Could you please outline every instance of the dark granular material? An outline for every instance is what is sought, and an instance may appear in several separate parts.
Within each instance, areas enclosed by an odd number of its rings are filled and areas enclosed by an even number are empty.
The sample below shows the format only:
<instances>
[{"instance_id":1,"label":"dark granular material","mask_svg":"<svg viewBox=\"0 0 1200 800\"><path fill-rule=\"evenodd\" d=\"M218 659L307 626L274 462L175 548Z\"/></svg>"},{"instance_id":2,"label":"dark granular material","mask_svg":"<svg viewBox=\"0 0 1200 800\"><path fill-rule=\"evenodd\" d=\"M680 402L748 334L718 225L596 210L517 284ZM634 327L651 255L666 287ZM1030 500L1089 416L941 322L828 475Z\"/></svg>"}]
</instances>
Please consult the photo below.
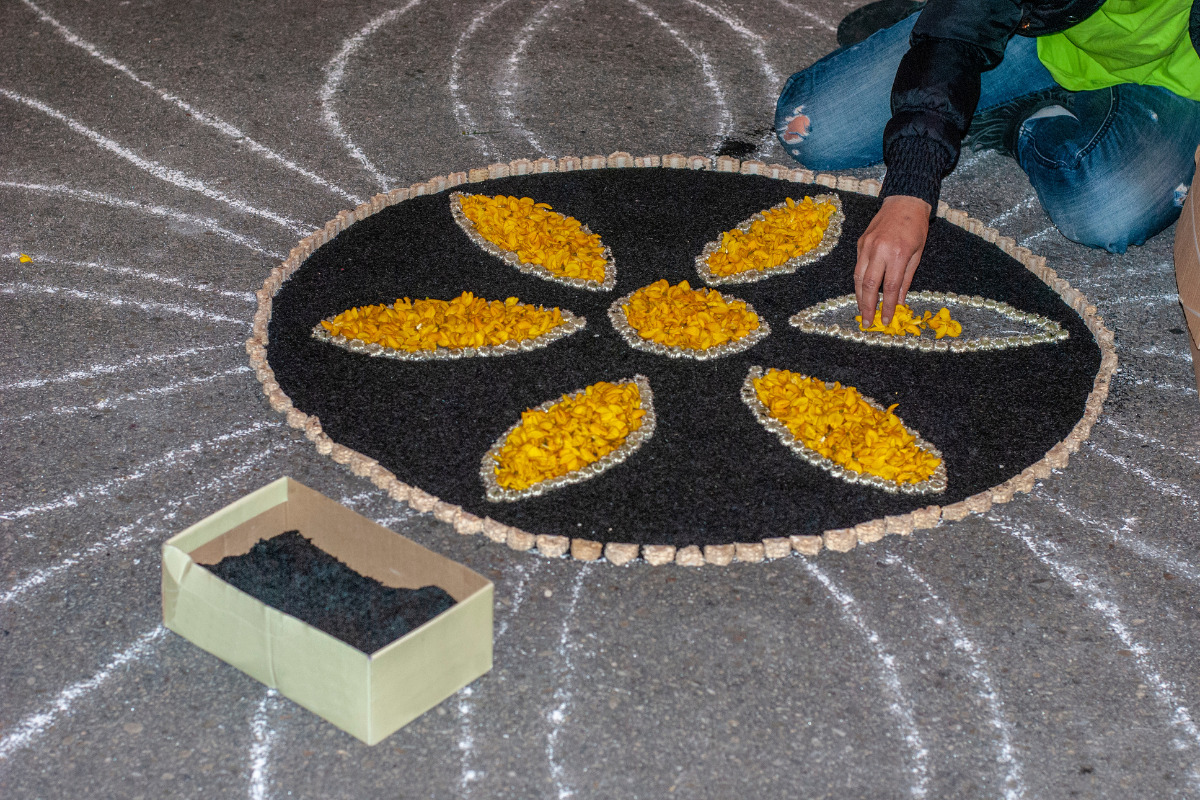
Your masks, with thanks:
<instances>
[{"instance_id":1,"label":"dark granular material","mask_svg":"<svg viewBox=\"0 0 1200 800\"><path fill-rule=\"evenodd\" d=\"M416 589L392 588L356 572L294 530L256 543L247 554L227 557L207 568L223 580L260 601L313 626L366 653L375 652L452 607L456 602L447 592L434 585Z\"/></svg>"},{"instance_id":2,"label":"dark granular material","mask_svg":"<svg viewBox=\"0 0 1200 800\"><path fill-rule=\"evenodd\" d=\"M566 535L595 541L664 545L726 544L823 531L962 500L1016 476L1070 434L1083 412L1101 361L1099 346L1079 315L1021 263L978 236L936 218L912 289L987 297L1054 320L1070 333L1067 341L1005 350L953 354L878 347L800 331L789 324L791 314L852 291L857 240L881 205L878 198L839 192L846 217L840 242L830 255L791 274L721 289L751 304L773 332L748 350L710 361L670 358L630 348L606 316L613 299L658 280L699 282L694 257L753 213L786 199L837 191L750 175L676 169L607 169L512 177L471 184L472 192L532 197L587 224L611 249L618 271L612 292L585 292L523 273L475 245L453 221L448 193L418 196L359 221L313 253L274 296L267 354L276 379L297 409L317 417L330 438L379 462L399 479L474 515L535 534ZM854 387L886 406L899 403L899 417L944 453L949 486L940 496L893 493L846 482L800 459L757 421L739 394L750 367L785 369ZM480 472L483 455L527 409L595 383L629 378L645 375L654 393L656 433L624 463L595 477L517 502L489 502ZM586 329L542 349L496 358L406 362L351 353L311 337L314 324L350 308L408 297L450 299L463 293L563 308L587 319Z\"/></svg>"}]
</instances>

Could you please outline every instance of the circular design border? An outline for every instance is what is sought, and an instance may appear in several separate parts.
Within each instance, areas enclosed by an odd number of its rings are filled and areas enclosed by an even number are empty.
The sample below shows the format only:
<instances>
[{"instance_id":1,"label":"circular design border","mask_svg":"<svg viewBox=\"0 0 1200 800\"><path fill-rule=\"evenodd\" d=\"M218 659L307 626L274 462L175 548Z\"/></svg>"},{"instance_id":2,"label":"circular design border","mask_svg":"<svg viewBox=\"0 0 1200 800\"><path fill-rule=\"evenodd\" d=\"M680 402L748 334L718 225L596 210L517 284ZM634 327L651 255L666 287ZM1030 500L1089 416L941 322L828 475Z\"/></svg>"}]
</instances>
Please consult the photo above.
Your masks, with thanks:
<instances>
[{"instance_id":1,"label":"circular design border","mask_svg":"<svg viewBox=\"0 0 1200 800\"><path fill-rule=\"evenodd\" d=\"M311 254L354 223L412 197L443 192L455 186L509 176L608 168L657 168L707 170L755 175L797 183L815 184L843 191L878 197L881 182L817 173L807 169L730 158L675 154L635 157L623 151L607 156L522 159L440 176L379 195L351 210L344 210L293 248L284 262L273 268L256 295L258 303L251 334L245 345L251 366L273 410L286 415L288 425L304 432L320 453L349 468L354 475L367 478L394 498L453 526L460 534L479 534L518 551L534 550L550 558L568 555L585 562L603 558L617 566L641 558L653 565L675 563L683 566L726 565L734 561L757 562L785 557L793 552L812 557L824 550L846 552L894 534L904 536L981 513L1032 489L1035 482L1066 466L1071 454L1078 452L1100 415L1118 364L1113 335L1086 297L1045 264L1047 260L964 212L939 201L937 216L993 244L1032 272L1080 316L1101 350L1101 364L1085 404L1084 413L1067 437L1055 445L1039 460L1002 483L947 506L930 505L908 513L861 522L853 527L827 530L820 535L765 538L756 542L686 547L609 543L527 532L488 518L480 518L402 481L375 460L333 441L323 430L319 419L296 408L280 387L267 360L268 331L274 295Z\"/></svg>"}]
</instances>

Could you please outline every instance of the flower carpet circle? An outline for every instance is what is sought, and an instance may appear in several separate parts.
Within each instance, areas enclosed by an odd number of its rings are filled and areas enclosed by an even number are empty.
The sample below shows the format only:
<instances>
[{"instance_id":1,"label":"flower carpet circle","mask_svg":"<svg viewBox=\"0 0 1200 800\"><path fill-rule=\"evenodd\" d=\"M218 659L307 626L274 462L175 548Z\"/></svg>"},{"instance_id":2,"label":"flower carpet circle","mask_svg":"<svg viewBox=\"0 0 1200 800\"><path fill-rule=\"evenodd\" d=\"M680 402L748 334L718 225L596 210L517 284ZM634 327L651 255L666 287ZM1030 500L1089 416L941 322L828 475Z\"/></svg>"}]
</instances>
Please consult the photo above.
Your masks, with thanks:
<instances>
[{"instance_id":1,"label":"flower carpet circle","mask_svg":"<svg viewBox=\"0 0 1200 800\"><path fill-rule=\"evenodd\" d=\"M522 549L543 538L595 545L632 545L678 551L821 537L835 550L829 531L853 531L860 542L980 511L981 497L1005 500L1066 458L1087 432L1099 409L1111 370L1099 321L1077 311L1086 301L983 238L943 219L934 219L913 296L959 299L970 312L963 337L985 333L997 346L950 348L878 347L829 325L809 330L788 320L806 309L835 309L852 286L856 240L880 204L875 196L761 175L660 167L639 169L577 169L479 180L453 190L470 196L519 198L557 225L583 224L608 285L581 286L530 270L468 235L452 208L451 187L381 203L308 244L273 280L250 350L266 356L259 370L271 402L336 458L402 497L411 497L465 531L479 530ZM792 420L793 437L744 394L749 376L776 370L855 390L849 396L912 446L926 447L919 490L857 473L861 460L838 444L819 455L821 433ZM758 212L819 195L838 198L840 235L814 260L711 292L697 270L697 256ZM522 431L521 445L537 464L542 455L521 420L546 422L588 387L634 386L635 378L646 401L643 415L635 387L621 396L632 412L612 443L588 456L590 445L559 436L572 461L537 491L488 491L488 456L504 449L506 432ZM378 357L399 336L371 327L372 346L331 346L328 321L369 306L388 315L424 308L425 318L394 322L414 340L437 342L439 334L415 330L445 309L486 308L500 320L504 305L570 322L569 330L536 343L471 347L470 320L452 319L460 334L436 357ZM637 328L617 323L634 310L655 332L678 316L694 342L733 342L708 358L630 345ZM616 302L648 287L690 303L690 317L640 306L619 315ZM1029 321L1063 331L1041 339L1008 329ZM716 327L736 311L734 334L722 335ZM593 427L612 412L588 410ZM644 416L652 423L629 443Z\"/></svg>"}]
</instances>

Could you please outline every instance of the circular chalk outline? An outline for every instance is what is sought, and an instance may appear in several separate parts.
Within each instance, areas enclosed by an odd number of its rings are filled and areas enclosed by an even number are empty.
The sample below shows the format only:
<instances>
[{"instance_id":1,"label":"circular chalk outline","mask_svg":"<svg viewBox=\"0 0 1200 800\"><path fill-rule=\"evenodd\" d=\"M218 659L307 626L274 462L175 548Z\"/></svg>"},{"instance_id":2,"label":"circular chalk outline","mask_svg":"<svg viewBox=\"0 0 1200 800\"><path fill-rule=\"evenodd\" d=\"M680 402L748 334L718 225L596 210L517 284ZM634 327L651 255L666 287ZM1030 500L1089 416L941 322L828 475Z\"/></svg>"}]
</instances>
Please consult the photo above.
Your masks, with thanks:
<instances>
[{"instance_id":1,"label":"circular chalk outline","mask_svg":"<svg viewBox=\"0 0 1200 800\"><path fill-rule=\"evenodd\" d=\"M823 549L842 553L879 540L889 534L906 535L990 510L994 504L1009 502L1015 494L1031 492L1034 482L1067 465L1071 453L1078 452L1100 415L1118 364L1113 335L1084 295L1046 266L1046 259L941 201L936 215L994 245L1026 267L1079 315L1100 348L1101 362L1081 418L1069 434L1032 465L998 485L946 506L931 505L908 513L862 522L852 527L824 531L820 536L771 537L755 542L703 546L645 545L599 542L554 535L535 535L488 518L482 519L402 481L375 460L334 441L324 432L318 418L298 410L280 387L266 357L273 296L310 255L354 223L409 198L442 192L456 186L509 176L608 168L651 168L711 170L762 176L785 181L820 185L843 191L878 197L880 181L862 180L723 156L713 160L703 156L675 154L635 157L621 151L608 156L521 159L453 173L374 196L370 201L339 214L292 249L287 259L271 271L257 295L258 305L246 347L250 363L273 410L285 414L289 426L303 431L319 451L418 511L431 513L463 534L479 534L518 551L533 550L550 557L569 555L584 562L602 558L618 566L641 558L655 566L674 562L682 566L725 565L733 561L758 562L785 557L794 552L813 557Z\"/></svg>"}]
</instances>

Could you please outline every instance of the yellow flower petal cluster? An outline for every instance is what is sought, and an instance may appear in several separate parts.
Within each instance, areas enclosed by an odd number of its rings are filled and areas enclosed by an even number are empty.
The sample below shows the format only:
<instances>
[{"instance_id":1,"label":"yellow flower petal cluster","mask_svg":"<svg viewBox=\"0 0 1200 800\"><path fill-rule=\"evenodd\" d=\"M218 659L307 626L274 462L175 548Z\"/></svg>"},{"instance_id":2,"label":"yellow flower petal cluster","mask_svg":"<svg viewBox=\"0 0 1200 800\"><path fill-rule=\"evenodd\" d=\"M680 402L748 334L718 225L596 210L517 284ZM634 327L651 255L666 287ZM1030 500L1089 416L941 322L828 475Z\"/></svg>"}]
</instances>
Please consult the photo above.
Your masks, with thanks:
<instances>
[{"instance_id":1,"label":"yellow flower petal cluster","mask_svg":"<svg viewBox=\"0 0 1200 800\"><path fill-rule=\"evenodd\" d=\"M952 319L949 310L943 306L935 315L926 309L923 316L917 316L910 307L904 304L897 305L890 323L885 326L882 322L882 302L876 310L873 322L869 327L864 327L861 315L855 317L861 331L879 332L895 336L913 335L920 336L923 330L930 329L936 334L936 338L940 339L947 335L953 338L961 335L962 325L957 321Z\"/></svg>"},{"instance_id":2,"label":"yellow flower petal cluster","mask_svg":"<svg viewBox=\"0 0 1200 800\"><path fill-rule=\"evenodd\" d=\"M868 404L854 387L843 387L836 382L831 390L822 381L784 370L771 369L754 381L756 395L772 416L784 424L797 440L846 469L861 473L865 472L899 484L920 482L930 478L942 460L917 446L913 437L894 414L895 404L882 413Z\"/></svg>"},{"instance_id":3,"label":"yellow flower petal cluster","mask_svg":"<svg viewBox=\"0 0 1200 800\"><path fill-rule=\"evenodd\" d=\"M765 270L775 268L816 248L821 242L835 210L834 204L824 201L816 203L807 195L800 203L788 197L786 205L763 212L764 219L751 222L748 231L733 229L723 234L721 246L708 258L708 268L714 276L727 276L755 270Z\"/></svg>"},{"instance_id":4,"label":"yellow flower petal cluster","mask_svg":"<svg viewBox=\"0 0 1200 800\"><path fill-rule=\"evenodd\" d=\"M502 301L489 301L466 292L451 301L398 299L393 305L372 305L352 308L320 323L330 334L409 352L430 351L440 348L458 348L492 346L535 338L563 324L564 320L560 309L523 304L514 296Z\"/></svg>"},{"instance_id":5,"label":"yellow flower petal cluster","mask_svg":"<svg viewBox=\"0 0 1200 800\"><path fill-rule=\"evenodd\" d=\"M632 382L619 384L599 382L573 395L564 395L561 400L546 409L533 409L523 412L520 424L508 435L497 457L494 476L502 488L519 491L546 480L562 476L593 463L620 447L631 433L638 429L645 414L638 385Z\"/></svg>"},{"instance_id":6,"label":"yellow flower petal cluster","mask_svg":"<svg viewBox=\"0 0 1200 800\"><path fill-rule=\"evenodd\" d=\"M702 350L741 339L760 327L759 317L741 300L727 301L720 292L709 289L692 289L686 279L673 287L664 279L637 290L622 307L629 325L644 339L654 341L666 346Z\"/></svg>"},{"instance_id":7,"label":"yellow flower petal cluster","mask_svg":"<svg viewBox=\"0 0 1200 800\"><path fill-rule=\"evenodd\" d=\"M476 195L463 195L461 202L463 214L472 222L480 235L498 247L516 253L523 262L539 265L556 275L602 283L605 278L606 263L600 236L584 231L581 221L553 211L549 204L536 202L526 197Z\"/></svg>"}]
</instances>

